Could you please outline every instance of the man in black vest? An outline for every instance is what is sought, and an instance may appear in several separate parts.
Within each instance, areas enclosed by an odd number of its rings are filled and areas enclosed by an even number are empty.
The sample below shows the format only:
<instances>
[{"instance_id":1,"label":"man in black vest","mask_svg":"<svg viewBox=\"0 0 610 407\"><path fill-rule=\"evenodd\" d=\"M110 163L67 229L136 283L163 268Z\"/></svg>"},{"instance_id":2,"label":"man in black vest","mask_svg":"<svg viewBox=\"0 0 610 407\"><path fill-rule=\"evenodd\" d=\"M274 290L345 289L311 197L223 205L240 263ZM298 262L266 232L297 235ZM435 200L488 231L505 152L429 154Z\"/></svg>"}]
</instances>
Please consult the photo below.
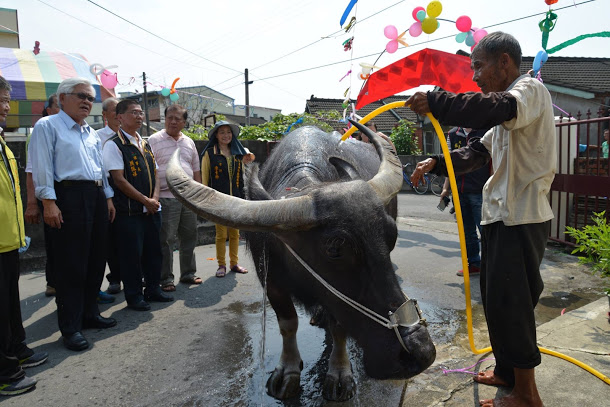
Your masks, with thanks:
<instances>
[{"instance_id":1,"label":"man in black vest","mask_svg":"<svg viewBox=\"0 0 610 407\"><path fill-rule=\"evenodd\" d=\"M115 192L114 201L117 212L113 230L117 251L119 270L124 286L125 297L129 308L140 311L150 310L149 301L170 302L174 298L162 292L160 286L160 276L162 259L159 233L161 222L160 204L158 200L159 190L154 156L147 142L136 131L141 127L144 114L139 104L134 100L123 100L117 104L116 111L121 127L117 135L107 141L103 149L104 163L110 174L111 184ZM142 293L142 275L146 284L146 290Z\"/></svg>"}]
</instances>

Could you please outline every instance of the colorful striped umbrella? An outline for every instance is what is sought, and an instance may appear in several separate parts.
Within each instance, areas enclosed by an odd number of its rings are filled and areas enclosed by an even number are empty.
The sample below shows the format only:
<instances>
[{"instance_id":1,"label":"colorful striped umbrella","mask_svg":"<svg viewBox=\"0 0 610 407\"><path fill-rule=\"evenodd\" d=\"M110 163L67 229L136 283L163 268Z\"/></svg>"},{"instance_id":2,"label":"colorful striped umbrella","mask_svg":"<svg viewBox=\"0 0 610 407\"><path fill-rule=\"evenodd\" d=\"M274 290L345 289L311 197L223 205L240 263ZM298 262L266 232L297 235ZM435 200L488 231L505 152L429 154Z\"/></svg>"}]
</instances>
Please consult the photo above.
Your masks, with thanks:
<instances>
[{"instance_id":1,"label":"colorful striped umbrella","mask_svg":"<svg viewBox=\"0 0 610 407\"><path fill-rule=\"evenodd\" d=\"M101 103L100 86L96 78L90 71L90 64L81 54L67 54L59 52L48 52L42 51L37 55L28 50L7 48L0 48L0 74L12 85L11 98L11 110L7 122L7 127L32 126L40 116L45 102L51 94L55 93L60 82L65 79L73 77L82 77L91 81L96 91L96 101Z\"/></svg>"}]
</instances>

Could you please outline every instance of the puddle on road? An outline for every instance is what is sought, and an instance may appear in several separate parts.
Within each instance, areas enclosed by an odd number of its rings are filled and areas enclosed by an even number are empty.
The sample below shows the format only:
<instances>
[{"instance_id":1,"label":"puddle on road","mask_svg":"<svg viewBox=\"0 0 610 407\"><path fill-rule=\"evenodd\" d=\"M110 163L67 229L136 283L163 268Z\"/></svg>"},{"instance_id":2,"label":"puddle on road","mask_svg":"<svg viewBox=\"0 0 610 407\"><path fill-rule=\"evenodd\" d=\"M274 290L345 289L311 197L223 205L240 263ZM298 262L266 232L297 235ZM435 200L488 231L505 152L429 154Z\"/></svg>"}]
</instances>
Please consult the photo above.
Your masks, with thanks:
<instances>
[{"instance_id":1,"label":"puddle on road","mask_svg":"<svg viewBox=\"0 0 610 407\"><path fill-rule=\"evenodd\" d=\"M299 321L298 344L305 367L301 375L301 391L298 397L283 402L266 395L265 383L279 360L282 340L273 310L267 303L266 339L264 354L264 364L261 364L261 302L247 304L235 302L227 306L225 323L217 328L222 331L222 337L239 341L217 355L213 375L214 379L187 396L188 401L184 406L206 406L233 407L276 406L294 407L301 406L347 407L379 405L399 405L405 380L374 380L365 375L360 348L352 341L347 344L358 389L353 399L344 403L325 402L321 394L331 348L330 339L326 338L324 330L309 325L309 317L302 309L298 309ZM436 346L460 343L467 339L467 324L465 310L443 309L434 304L419 300L419 304L429 325L429 331ZM599 292L592 290L577 290L571 293L557 292L541 298L536 310L537 323L541 324L558 316L563 308L569 311L599 298ZM487 337L484 314L481 303L473 303L472 311L476 344ZM467 341L461 344L467 347Z\"/></svg>"},{"instance_id":2,"label":"puddle on road","mask_svg":"<svg viewBox=\"0 0 610 407\"><path fill-rule=\"evenodd\" d=\"M222 387L191 396L187 406L206 406L233 407L276 406L295 407L299 406L326 407L348 407L382 405L399 405L405 380L372 380L364 372L360 348L350 339L348 343L348 350L358 388L356 395L349 401L341 403L328 402L322 398L322 386L328 366L328 360L331 350L331 339L326 337L323 329L309 325L309 316L301 309L296 308L299 316L298 344L304 366L301 376L301 391L298 397L283 401L277 400L267 395L265 387L266 381L278 362L281 352L282 341L273 309L268 305L267 314L264 368L261 365L260 357L261 319L261 303L245 304L237 302L230 305L227 310L231 317L227 319L227 324L233 325L232 329L241 332L244 344L237 344L235 355L218 355L222 360L222 372L214 373L219 377L229 377L222 381Z\"/></svg>"},{"instance_id":3,"label":"puddle on road","mask_svg":"<svg viewBox=\"0 0 610 407\"><path fill-rule=\"evenodd\" d=\"M574 310L597 300L604 295L598 289L580 289L569 292L565 292L561 291L553 292L549 295L540 298L539 302L535 309L536 320L537 326L540 325L560 316L563 309L567 312Z\"/></svg>"}]
</instances>

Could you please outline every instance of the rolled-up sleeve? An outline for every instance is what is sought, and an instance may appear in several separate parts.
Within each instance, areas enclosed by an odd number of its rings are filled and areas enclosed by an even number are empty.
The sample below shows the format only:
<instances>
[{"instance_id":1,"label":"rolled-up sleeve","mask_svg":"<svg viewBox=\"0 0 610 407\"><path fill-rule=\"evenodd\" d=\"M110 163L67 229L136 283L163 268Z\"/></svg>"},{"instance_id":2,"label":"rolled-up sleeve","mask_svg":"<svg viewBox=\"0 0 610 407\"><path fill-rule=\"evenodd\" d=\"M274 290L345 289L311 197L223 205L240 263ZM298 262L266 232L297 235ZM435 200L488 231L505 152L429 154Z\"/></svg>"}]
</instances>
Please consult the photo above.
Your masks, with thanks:
<instances>
[{"instance_id":1,"label":"rolled-up sleeve","mask_svg":"<svg viewBox=\"0 0 610 407\"><path fill-rule=\"evenodd\" d=\"M32 166L32 174L35 187L35 194L37 198L41 200L46 199L56 200L56 196L54 186L54 164L55 144L56 134L54 129L48 125L48 121L38 121L33 130L29 146L29 156Z\"/></svg>"}]
</instances>

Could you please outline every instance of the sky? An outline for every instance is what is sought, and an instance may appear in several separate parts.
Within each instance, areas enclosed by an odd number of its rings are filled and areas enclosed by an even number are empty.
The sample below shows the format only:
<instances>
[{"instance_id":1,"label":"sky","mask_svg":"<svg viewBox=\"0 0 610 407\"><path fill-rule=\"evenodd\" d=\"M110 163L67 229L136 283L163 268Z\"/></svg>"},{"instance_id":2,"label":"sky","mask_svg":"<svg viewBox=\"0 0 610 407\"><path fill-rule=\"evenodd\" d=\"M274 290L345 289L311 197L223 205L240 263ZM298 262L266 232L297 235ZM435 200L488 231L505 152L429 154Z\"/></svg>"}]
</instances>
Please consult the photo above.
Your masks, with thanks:
<instances>
[{"instance_id":1,"label":"sky","mask_svg":"<svg viewBox=\"0 0 610 407\"><path fill-rule=\"evenodd\" d=\"M43 50L83 54L90 63L99 63L105 66L117 65L119 84L116 91L142 91L142 73L146 72L149 90L160 90L180 77L176 87L205 85L233 98L236 104L245 104L244 68L249 70L249 96L251 105L281 109L284 114L304 111L306 101L310 96L343 99L345 91L355 100L363 83L357 76L360 72L359 62L373 63L384 49L388 40L384 35L384 27L394 24L401 33L413 23L412 10L418 6L426 7L429 1L413 0L359 0L349 16L355 16L358 22L348 34L343 31L338 23L350 0L172 0L0 0L0 7L18 10L21 49L32 49L36 40ZM549 8L543 0L444 0L440 19L456 21L462 15L470 16L474 26L490 32L500 30L513 34L520 42L524 56L534 56L542 49L539 23ZM558 16L555 28L549 35L548 49L581 34L610 31L610 0L560 0L552 7ZM437 31L414 38L407 33L403 36L409 47L400 47L394 54L384 53L375 66L384 67L426 47L453 53L460 49L468 52L470 48L454 39L459 32L452 21L441 21ZM610 38L591 38L564 49L551 56L596 57L610 58ZM343 51L343 41L354 36L352 51ZM351 68L352 74L341 80Z\"/></svg>"}]
</instances>

